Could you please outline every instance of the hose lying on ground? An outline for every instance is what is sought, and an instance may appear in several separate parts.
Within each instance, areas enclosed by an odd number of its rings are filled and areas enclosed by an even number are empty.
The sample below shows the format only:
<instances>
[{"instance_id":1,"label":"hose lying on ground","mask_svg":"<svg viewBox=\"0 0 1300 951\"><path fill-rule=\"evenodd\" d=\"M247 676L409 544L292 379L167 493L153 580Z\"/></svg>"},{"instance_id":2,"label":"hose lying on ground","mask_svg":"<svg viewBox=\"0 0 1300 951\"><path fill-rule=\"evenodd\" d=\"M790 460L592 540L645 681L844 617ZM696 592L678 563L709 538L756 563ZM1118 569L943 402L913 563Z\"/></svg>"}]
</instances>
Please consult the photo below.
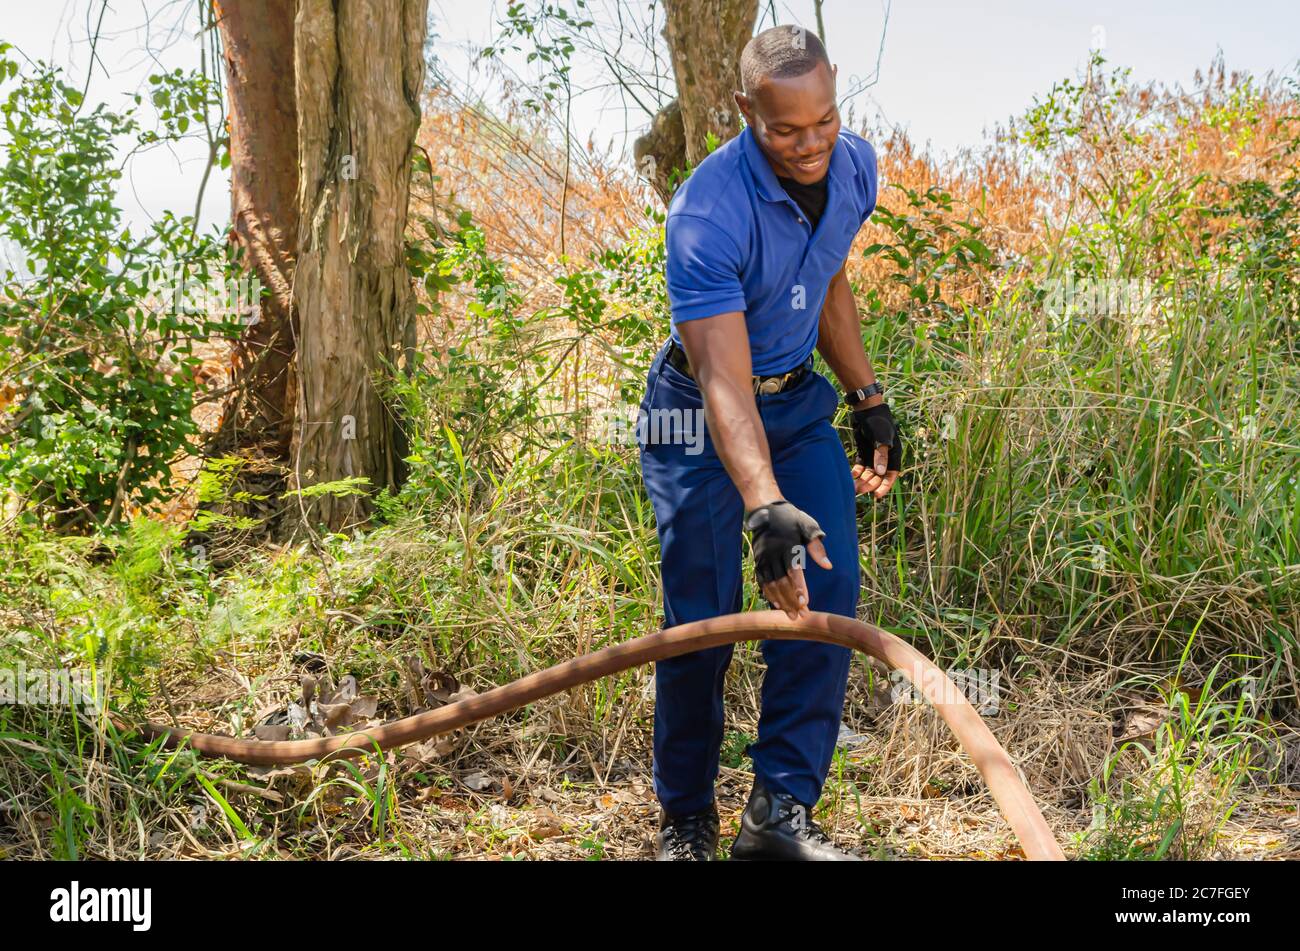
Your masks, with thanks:
<instances>
[{"instance_id":1,"label":"hose lying on ground","mask_svg":"<svg viewBox=\"0 0 1300 951\"><path fill-rule=\"evenodd\" d=\"M515 709L539 699L636 666L732 642L771 639L816 640L845 646L871 655L908 678L946 722L983 777L1029 860L1064 860L1064 856L1012 762L978 714L945 673L910 645L880 628L841 616L814 611L808 619L793 622L781 611L733 614L684 624L610 646L529 675L476 696L358 732L305 740L265 741L204 734L152 722L132 725L111 717L118 729L164 738L164 747L175 747L186 743L200 753L256 765L280 765L353 756L421 741Z\"/></svg>"}]
</instances>

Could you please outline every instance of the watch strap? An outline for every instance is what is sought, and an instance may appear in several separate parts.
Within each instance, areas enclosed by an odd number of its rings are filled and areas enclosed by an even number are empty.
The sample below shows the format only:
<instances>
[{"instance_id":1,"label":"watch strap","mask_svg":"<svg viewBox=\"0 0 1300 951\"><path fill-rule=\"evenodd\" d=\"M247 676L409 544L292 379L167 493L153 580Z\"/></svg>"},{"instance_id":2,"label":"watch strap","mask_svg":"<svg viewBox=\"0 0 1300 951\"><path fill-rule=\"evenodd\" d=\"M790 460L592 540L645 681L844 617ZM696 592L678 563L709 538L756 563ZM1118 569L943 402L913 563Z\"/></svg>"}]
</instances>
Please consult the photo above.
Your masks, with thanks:
<instances>
[{"instance_id":1,"label":"watch strap","mask_svg":"<svg viewBox=\"0 0 1300 951\"><path fill-rule=\"evenodd\" d=\"M868 398L874 395L883 395L884 390L878 381L846 393L844 400L845 404L851 406Z\"/></svg>"}]
</instances>

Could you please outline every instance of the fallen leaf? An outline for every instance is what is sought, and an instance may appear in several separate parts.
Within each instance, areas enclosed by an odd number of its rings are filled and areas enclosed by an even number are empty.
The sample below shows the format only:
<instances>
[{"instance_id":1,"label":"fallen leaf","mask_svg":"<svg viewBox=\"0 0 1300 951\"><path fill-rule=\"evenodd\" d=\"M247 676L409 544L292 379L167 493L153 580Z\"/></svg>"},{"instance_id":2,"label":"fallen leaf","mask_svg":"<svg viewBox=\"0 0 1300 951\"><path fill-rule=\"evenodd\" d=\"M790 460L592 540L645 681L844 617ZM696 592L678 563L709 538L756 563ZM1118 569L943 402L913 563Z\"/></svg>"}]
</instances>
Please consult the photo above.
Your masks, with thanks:
<instances>
[{"instance_id":1,"label":"fallen leaf","mask_svg":"<svg viewBox=\"0 0 1300 951\"><path fill-rule=\"evenodd\" d=\"M1152 736L1160 726L1167 718L1167 713L1148 709L1139 709L1129 711L1125 718L1124 727L1119 738L1121 742Z\"/></svg>"},{"instance_id":2,"label":"fallen leaf","mask_svg":"<svg viewBox=\"0 0 1300 951\"><path fill-rule=\"evenodd\" d=\"M565 830L562 821L554 812L546 808L542 808L535 811L532 815L528 829L528 836L534 840L540 840L564 834Z\"/></svg>"}]
</instances>

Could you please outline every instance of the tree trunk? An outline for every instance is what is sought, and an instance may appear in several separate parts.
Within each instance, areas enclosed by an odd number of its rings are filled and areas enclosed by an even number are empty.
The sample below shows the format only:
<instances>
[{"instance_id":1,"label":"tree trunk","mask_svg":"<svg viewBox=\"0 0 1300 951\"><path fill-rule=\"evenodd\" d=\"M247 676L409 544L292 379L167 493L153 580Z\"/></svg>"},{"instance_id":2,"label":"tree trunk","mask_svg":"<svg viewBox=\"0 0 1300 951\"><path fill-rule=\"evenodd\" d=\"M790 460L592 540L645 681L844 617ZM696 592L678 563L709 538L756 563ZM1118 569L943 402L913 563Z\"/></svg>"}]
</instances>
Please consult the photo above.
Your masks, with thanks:
<instances>
[{"instance_id":1,"label":"tree trunk","mask_svg":"<svg viewBox=\"0 0 1300 951\"><path fill-rule=\"evenodd\" d=\"M711 132L722 144L740 132L740 117L732 94L741 88L740 55L753 33L758 13L758 0L664 0L666 21L663 32L668 44L678 91L677 99L655 116L650 132L635 142L634 155L642 174L649 178L666 204L676 183L669 182L673 170L684 166L683 158L694 166L708 154L706 135Z\"/></svg>"},{"instance_id":2,"label":"tree trunk","mask_svg":"<svg viewBox=\"0 0 1300 951\"><path fill-rule=\"evenodd\" d=\"M216 444L218 453L257 447L273 461L288 464L296 396L292 372L294 348L292 279L298 234L298 158L294 75L287 62L293 42L294 0L226 0L214 4L224 50L230 131L232 222L233 239L245 250L245 260L267 292L258 317L236 345L231 380L240 387L226 406Z\"/></svg>"},{"instance_id":3,"label":"tree trunk","mask_svg":"<svg viewBox=\"0 0 1300 951\"><path fill-rule=\"evenodd\" d=\"M675 170L684 170L686 163L685 140L679 101L674 99L653 116L650 129L634 141L633 148L634 161L641 175L651 183L666 207L677 183L670 178Z\"/></svg>"},{"instance_id":4,"label":"tree trunk","mask_svg":"<svg viewBox=\"0 0 1300 951\"><path fill-rule=\"evenodd\" d=\"M356 477L368 479L370 492L397 488L404 477L405 446L398 409L383 386L395 373L407 370L414 341L414 315L405 252L405 231L413 144L419 124L428 0L299 0L293 46L297 92L299 168L299 229L295 297L299 319L297 427L292 446L293 485L299 488ZM366 520L373 510L370 495L326 495L302 499L305 519L338 532Z\"/></svg>"}]
</instances>

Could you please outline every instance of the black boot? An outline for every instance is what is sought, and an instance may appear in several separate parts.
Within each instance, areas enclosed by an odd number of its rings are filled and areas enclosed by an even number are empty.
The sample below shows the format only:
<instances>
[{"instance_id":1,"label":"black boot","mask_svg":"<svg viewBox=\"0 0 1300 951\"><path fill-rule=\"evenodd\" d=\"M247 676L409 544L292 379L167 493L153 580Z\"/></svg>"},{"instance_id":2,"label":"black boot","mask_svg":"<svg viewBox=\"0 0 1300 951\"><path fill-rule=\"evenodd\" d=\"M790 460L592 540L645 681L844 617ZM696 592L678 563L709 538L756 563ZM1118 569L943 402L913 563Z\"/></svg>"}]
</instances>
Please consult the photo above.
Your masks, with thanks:
<instances>
[{"instance_id":1,"label":"black boot","mask_svg":"<svg viewBox=\"0 0 1300 951\"><path fill-rule=\"evenodd\" d=\"M660 809L660 830L657 836L657 861L710 861L714 859L719 837L720 822L716 801L706 809L699 812L671 817Z\"/></svg>"},{"instance_id":2,"label":"black boot","mask_svg":"<svg viewBox=\"0 0 1300 951\"><path fill-rule=\"evenodd\" d=\"M741 829L732 846L731 857L737 860L776 860L799 861L821 860L840 861L865 861L860 857L837 847L811 819L812 809L788 795L769 790L756 778L748 802L741 819Z\"/></svg>"}]
</instances>

